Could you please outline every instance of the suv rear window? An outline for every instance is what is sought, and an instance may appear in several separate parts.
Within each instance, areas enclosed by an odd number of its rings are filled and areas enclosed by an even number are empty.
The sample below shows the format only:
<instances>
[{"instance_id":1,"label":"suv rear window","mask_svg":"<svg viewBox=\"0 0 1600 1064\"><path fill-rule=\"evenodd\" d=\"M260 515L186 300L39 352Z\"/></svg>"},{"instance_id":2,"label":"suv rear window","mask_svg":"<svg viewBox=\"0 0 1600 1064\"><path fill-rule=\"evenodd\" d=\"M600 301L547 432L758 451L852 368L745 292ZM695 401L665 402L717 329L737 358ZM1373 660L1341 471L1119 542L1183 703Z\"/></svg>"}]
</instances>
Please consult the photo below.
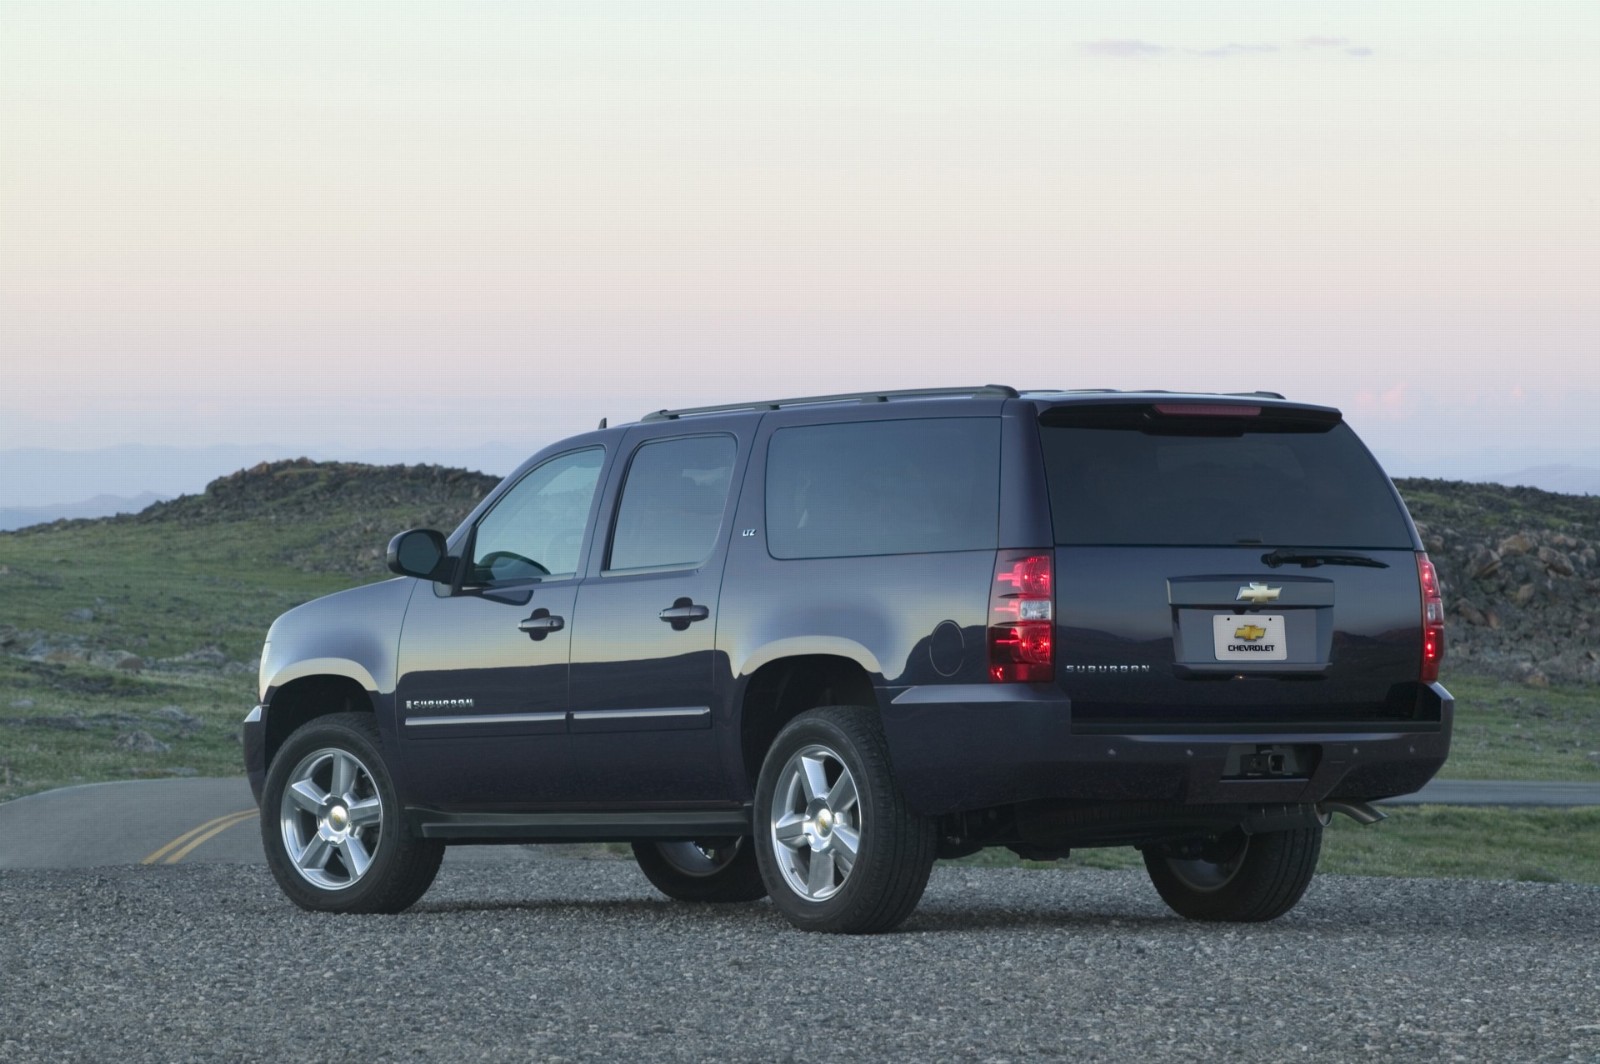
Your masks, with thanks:
<instances>
[{"instance_id":1,"label":"suv rear window","mask_svg":"<svg viewBox=\"0 0 1600 1064\"><path fill-rule=\"evenodd\" d=\"M1273 417L1165 420L1127 408L1123 417L1104 409L1082 419L1060 408L1041 416L1041 432L1056 540L1061 545L1253 545L1396 549L1412 549L1409 527L1388 480L1346 424L1331 420L1319 425Z\"/></svg>"},{"instance_id":2,"label":"suv rear window","mask_svg":"<svg viewBox=\"0 0 1600 1064\"><path fill-rule=\"evenodd\" d=\"M767 459L766 516L769 551L776 558L791 559L995 549L997 540L1000 427L997 418L935 418L830 424L780 429L771 438Z\"/></svg>"}]
</instances>

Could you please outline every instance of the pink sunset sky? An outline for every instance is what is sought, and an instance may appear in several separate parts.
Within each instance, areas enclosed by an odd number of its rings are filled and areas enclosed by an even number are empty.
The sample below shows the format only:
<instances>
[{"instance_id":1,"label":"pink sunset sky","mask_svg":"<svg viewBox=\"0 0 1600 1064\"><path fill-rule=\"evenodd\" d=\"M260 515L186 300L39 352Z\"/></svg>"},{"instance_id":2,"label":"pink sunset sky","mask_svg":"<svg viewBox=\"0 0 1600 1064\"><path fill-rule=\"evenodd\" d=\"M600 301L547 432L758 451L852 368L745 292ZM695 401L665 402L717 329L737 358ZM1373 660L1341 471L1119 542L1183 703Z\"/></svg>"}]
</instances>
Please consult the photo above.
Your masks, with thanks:
<instances>
[{"instance_id":1,"label":"pink sunset sky","mask_svg":"<svg viewBox=\"0 0 1600 1064\"><path fill-rule=\"evenodd\" d=\"M999 382L1024 387L1266 388L1341 407L1394 473L1491 476L1541 462L1600 466L1600 11L1593 3L708 3L84 3L0 3L0 449L249 443L332 454L402 447L419 459L493 440L533 449L562 435L668 406L856 389Z\"/></svg>"}]
</instances>

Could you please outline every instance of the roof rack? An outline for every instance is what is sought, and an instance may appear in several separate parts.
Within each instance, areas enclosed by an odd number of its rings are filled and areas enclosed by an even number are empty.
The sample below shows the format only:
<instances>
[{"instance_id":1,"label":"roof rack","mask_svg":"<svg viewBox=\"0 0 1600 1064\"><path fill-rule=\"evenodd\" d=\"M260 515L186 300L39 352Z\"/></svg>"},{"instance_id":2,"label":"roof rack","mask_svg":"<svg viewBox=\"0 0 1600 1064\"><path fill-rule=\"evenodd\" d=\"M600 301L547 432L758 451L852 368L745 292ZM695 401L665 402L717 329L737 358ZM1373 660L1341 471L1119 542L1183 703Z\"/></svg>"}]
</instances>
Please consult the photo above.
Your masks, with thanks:
<instances>
[{"instance_id":1,"label":"roof rack","mask_svg":"<svg viewBox=\"0 0 1600 1064\"><path fill-rule=\"evenodd\" d=\"M683 417L743 411L768 411L794 406L849 402L872 403L888 402L892 400L949 397L991 397L1017 398L1019 394L1016 389L1003 385L983 385L985 386L897 390L797 397L765 401L654 411L642 417L641 422L673 420Z\"/></svg>"}]
</instances>

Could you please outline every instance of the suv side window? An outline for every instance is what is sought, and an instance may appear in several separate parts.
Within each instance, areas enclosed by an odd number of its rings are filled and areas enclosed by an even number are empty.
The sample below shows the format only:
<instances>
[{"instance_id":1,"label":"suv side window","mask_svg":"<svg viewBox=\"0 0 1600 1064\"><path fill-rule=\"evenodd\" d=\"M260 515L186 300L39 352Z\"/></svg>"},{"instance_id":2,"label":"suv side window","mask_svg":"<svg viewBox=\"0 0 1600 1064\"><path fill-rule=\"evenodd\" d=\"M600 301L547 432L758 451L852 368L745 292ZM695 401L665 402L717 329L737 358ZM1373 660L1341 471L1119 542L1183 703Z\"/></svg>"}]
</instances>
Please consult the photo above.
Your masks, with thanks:
<instances>
[{"instance_id":1,"label":"suv side window","mask_svg":"<svg viewBox=\"0 0 1600 1064\"><path fill-rule=\"evenodd\" d=\"M619 500L607 571L694 566L705 560L714 550L729 490L736 453L735 439L725 434L652 441L641 445L633 457Z\"/></svg>"},{"instance_id":2,"label":"suv side window","mask_svg":"<svg viewBox=\"0 0 1600 1064\"><path fill-rule=\"evenodd\" d=\"M993 549L997 546L1000 448L1000 420L988 418L940 418L841 423L779 429L770 440L767 463L766 517L769 552L777 559L794 559Z\"/></svg>"},{"instance_id":3,"label":"suv side window","mask_svg":"<svg viewBox=\"0 0 1600 1064\"><path fill-rule=\"evenodd\" d=\"M498 501L478 524L473 541L472 562L466 582L475 585L514 583L576 574L581 544L604 458L604 449L595 447L555 457L536 467Z\"/></svg>"}]
</instances>

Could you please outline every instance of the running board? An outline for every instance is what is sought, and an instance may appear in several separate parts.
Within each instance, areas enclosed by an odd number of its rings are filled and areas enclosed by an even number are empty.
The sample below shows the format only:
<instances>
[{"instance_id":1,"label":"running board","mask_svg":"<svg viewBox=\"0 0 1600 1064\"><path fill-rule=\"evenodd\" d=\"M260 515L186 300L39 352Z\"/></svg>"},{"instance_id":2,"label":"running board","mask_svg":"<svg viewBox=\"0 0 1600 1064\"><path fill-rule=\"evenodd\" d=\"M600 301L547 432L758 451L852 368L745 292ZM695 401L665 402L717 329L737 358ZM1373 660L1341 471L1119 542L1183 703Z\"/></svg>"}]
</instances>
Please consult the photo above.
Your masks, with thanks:
<instances>
[{"instance_id":1,"label":"running board","mask_svg":"<svg viewBox=\"0 0 1600 1064\"><path fill-rule=\"evenodd\" d=\"M751 833L751 809L747 806L739 809L652 812L564 813L449 813L423 808L407 808L406 815L412 836L455 842L607 842L646 839L700 839L743 836Z\"/></svg>"}]
</instances>

